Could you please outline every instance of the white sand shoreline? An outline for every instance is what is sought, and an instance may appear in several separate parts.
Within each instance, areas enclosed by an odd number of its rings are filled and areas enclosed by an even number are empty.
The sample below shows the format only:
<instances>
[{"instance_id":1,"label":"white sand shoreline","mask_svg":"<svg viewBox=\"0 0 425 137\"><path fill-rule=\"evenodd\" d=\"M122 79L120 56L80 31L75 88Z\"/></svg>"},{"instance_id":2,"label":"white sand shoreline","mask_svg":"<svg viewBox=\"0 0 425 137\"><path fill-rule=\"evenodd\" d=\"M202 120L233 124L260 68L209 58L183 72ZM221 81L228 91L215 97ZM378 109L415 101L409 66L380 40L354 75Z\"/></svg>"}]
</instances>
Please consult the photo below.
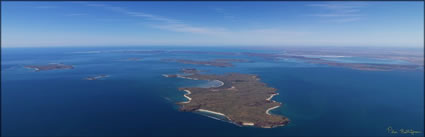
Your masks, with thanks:
<instances>
[{"instance_id":1,"label":"white sand shoreline","mask_svg":"<svg viewBox=\"0 0 425 137\"><path fill-rule=\"evenodd\" d=\"M225 121L231 123L237 126L243 126L243 122L242 125L236 123L229 118L229 117L222 113L209 110L203 109L197 109L196 111L208 113L213 114L219 115L224 117L229 121ZM215 117L210 116L206 116L217 120L219 120L224 121ZM245 122L245 124L251 125L251 122Z\"/></svg>"},{"instance_id":2,"label":"white sand shoreline","mask_svg":"<svg viewBox=\"0 0 425 137\"><path fill-rule=\"evenodd\" d=\"M239 125L233 122L232 121L229 117L222 113L209 110L203 109L197 109L196 111L208 113L214 114L222 116L226 118L234 124L239 126ZM188 93L183 95L185 96L184 97L188 99L190 101L182 102L185 103L189 103L192 99L186 95L190 95L191 94L190 90L186 90L188 89L184 90L184 91ZM193 80L199 80L195 78L185 77L177 74L177 77L180 78L188 79ZM214 80L212 81L217 81L221 84L218 86L215 87L220 87L224 85L224 82L219 80ZM208 116L208 117L218 120L220 119ZM249 125L252 123L248 123ZM168 76L167 74L166 78ZM209 79L208 81L210 81Z\"/></svg>"},{"instance_id":3,"label":"white sand shoreline","mask_svg":"<svg viewBox=\"0 0 425 137\"><path fill-rule=\"evenodd\" d=\"M252 122L243 122L242 125L247 126L253 126L256 125Z\"/></svg>"},{"instance_id":4,"label":"white sand shoreline","mask_svg":"<svg viewBox=\"0 0 425 137\"><path fill-rule=\"evenodd\" d=\"M226 115L222 113L209 110L203 109L197 109L197 111L205 112L214 114L223 116L227 118L227 116Z\"/></svg>"},{"instance_id":5,"label":"white sand shoreline","mask_svg":"<svg viewBox=\"0 0 425 137\"><path fill-rule=\"evenodd\" d=\"M177 77L180 78L188 79L193 80L199 80L199 79L187 77L182 76L178 74L177 73ZM220 85L215 87L215 88L220 87L224 85L224 82L219 80L211 80L213 81L217 81L221 84ZM208 81L210 81L209 79Z\"/></svg>"},{"instance_id":6,"label":"white sand shoreline","mask_svg":"<svg viewBox=\"0 0 425 137\"><path fill-rule=\"evenodd\" d=\"M183 90L188 93L183 95L185 96L184 97L188 99L188 101L184 102L181 103L189 103L192 99L186 95L190 95L192 93L188 90Z\"/></svg>"},{"instance_id":7,"label":"white sand shoreline","mask_svg":"<svg viewBox=\"0 0 425 137\"><path fill-rule=\"evenodd\" d=\"M181 78L193 80L199 80L199 79L187 77L183 76L179 74L176 74L176 77ZM214 86L214 88L220 87L224 85L224 82L219 80L207 80L210 81L217 81L221 84L218 86ZM162 74L162 76L167 77L171 77L167 74Z\"/></svg>"},{"instance_id":8,"label":"white sand shoreline","mask_svg":"<svg viewBox=\"0 0 425 137\"><path fill-rule=\"evenodd\" d=\"M177 73L177 77L180 78L188 79L195 80L199 80L195 78L185 77L178 74Z\"/></svg>"},{"instance_id":9,"label":"white sand shoreline","mask_svg":"<svg viewBox=\"0 0 425 137\"><path fill-rule=\"evenodd\" d=\"M266 114L270 115L272 115L268 112L279 107L281 106L279 105L277 106L275 106L270 108L266 110Z\"/></svg>"},{"instance_id":10,"label":"white sand shoreline","mask_svg":"<svg viewBox=\"0 0 425 137\"><path fill-rule=\"evenodd\" d=\"M229 117L222 113L214 111L203 109L197 109L196 111L204 112L218 115L225 117L230 121L232 121Z\"/></svg>"},{"instance_id":11,"label":"white sand shoreline","mask_svg":"<svg viewBox=\"0 0 425 137\"><path fill-rule=\"evenodd\" d=\"M275 95L279 95L279 93L274 93L276 94L271 94L271 96L265 100L270 101Z\"/></svg>"},{"instance_id":12,"label":"white sand shoreline","mask_svg":"<svg viewBox=\"0 0 425 137\"><path fill-rule=\"evenodd\" d=\"M281 106L279 105L277 106L276 106L269 108L266 110L266 114L271 115L270 112L270 111L279 107ZM268 98L265 100L269 101L275 96L280 94L278 93L274 93L276 94L273 94ZM273 100L271 100L274 102L277 102Z\"/></svg>"},{"instance_id":13,"label":"white sand shoreline","mask_svg":"<svg viewBox=\"0 0 425 137\"><path fill-rule=\"evenodd\" d=\"M220 87L224 85L224 82L223 82L219 80L214 80L212 81L217 81L221 84L219 86L215 86L215 88Z\"/></svg>"},{"instance_id":14,"label":"white sand shoreline","mask_svg":"<svg viewBox=\"0 0 425 137\"><path fill-rule=\"evenodd\" d=\"M26 66L23 68L32 69L36 71L39 71L41 69L32 67L26 67Z\"/></svg>"}]
</instances>

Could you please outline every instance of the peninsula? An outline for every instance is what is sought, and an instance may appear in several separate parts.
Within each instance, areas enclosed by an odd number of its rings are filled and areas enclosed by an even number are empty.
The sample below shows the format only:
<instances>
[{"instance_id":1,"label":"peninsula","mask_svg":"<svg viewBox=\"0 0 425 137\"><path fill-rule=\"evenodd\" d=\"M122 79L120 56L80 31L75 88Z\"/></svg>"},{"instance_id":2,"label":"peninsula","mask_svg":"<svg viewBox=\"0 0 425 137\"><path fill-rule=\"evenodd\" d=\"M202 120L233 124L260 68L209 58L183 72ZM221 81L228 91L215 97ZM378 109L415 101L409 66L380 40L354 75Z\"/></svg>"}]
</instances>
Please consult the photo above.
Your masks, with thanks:
<instances>
[{"instance_id":1,"label":"peninsula","mask_svg":"<svg viewBox=\"0 0 425 137\"><path fill-rule=\"evenodd\" d=\"M181 112L182 111L198 111L220 115L225 117L233 123L242 126L252 126L264 128L269 128L286 125L289 121L289 119L283 116L270 114L270 110L277 108L282 104L272 100L271 100L273 96L277 95L275 88L268 87L265 83L260 82L258 77L256 75L248 74L232 73L224 75L217 75L193 73L190 75L184 76L180 76L180 78L184 78L196 80L217 80L223 82L222 86L206 88L192 87L179 88L179 90L187 92L184 96L189 100L185 102L179 102Z\"/></svg>"}]
</instances>

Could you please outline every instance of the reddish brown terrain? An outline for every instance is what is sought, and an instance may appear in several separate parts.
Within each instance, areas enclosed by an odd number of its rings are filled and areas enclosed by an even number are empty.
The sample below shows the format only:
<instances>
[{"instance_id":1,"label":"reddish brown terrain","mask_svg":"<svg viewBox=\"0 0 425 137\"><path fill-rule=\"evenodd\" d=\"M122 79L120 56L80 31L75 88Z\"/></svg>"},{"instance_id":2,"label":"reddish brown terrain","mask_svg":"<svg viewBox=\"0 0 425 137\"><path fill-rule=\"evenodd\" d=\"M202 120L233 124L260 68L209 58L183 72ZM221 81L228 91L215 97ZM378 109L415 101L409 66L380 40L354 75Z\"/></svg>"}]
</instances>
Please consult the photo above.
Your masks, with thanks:
<instances>
[{"instance_id":1,"label":"reddish brown terrain","mask_svg":"<svg viewBox=\"0 0 425 137\"><path fill-rule=\"evenodd\" d=\"M261 82L256 75L235 73L221 75L199 74L196 72L191 75L180 77L195 80L218 80L224 83L222 86L209 88L189 87L178 89L189 93L184 95L189 101L179 103L181 111L198 111L207 112L224 116L234 124L245 126L252 126L264 128L269 128L286 125L289 123L289 119L280 115L270 114L269 111L278 107L282 104L281 103L271 100L272 96L277 95L275 88L268 87L265 83Z\"/></svg>"}]
</instances>

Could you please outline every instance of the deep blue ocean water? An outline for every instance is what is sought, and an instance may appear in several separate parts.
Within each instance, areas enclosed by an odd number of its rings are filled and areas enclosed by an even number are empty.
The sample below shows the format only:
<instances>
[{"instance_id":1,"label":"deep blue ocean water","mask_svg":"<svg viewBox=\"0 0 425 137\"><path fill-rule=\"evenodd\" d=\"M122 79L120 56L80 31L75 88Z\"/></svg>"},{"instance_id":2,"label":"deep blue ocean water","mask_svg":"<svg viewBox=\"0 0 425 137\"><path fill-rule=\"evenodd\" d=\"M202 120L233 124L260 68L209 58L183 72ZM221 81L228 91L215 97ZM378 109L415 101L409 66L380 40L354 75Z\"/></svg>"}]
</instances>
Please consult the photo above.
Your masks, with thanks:
<instances>
[{"instance_id":1,"label":"deep blue ocean water","mask_svg":"<svg viewBox=\"0 0 425 137\"><path fill-rule=\"evenodd\" d=\"M374 135L383 136L392 135L387 132L388 127L419 130L423 132L424 124L424 72L420 70L416 71L365 71L311 64L290 60L273 61L260 58L240 56L156 54L118 53L114 52L100 53L88 51L145 50L185 50L235 52L276 52L267 50L232 48L201 48L145 47L141 48L129 47L122 48L112 47L103 48L2 48L2 81L1 85L2 95L2 136L106 136L183 135L228 135L261 136L310 135L337 136L346 135L367 136ZM271 112L287 116L292 121L287 126L269 129L246 127L241 127L196 113L186 112L179 112L176 102L185 101L184 92L176 90L179 87L208 85L207 81L197 81L174 78L166 78L160 75L178 73L181 68L196 68L207 73L219 74L234 72L256 74L271 87L277 88L280 94L272 99L283 103L283 106ZM240 58L253 60L253 63L235 63L234 67L224 68L165 62L159 60L166 58L206 59L227 58ZM49 63L61 63L74 65L74 69L35 72L22 67L26 65L45 65ZM92 76L101 74L111 75L103 80L86 81L85 77ZM131 57L139 57L142 61L122 61Z\"/></svg>"}]
</instances>

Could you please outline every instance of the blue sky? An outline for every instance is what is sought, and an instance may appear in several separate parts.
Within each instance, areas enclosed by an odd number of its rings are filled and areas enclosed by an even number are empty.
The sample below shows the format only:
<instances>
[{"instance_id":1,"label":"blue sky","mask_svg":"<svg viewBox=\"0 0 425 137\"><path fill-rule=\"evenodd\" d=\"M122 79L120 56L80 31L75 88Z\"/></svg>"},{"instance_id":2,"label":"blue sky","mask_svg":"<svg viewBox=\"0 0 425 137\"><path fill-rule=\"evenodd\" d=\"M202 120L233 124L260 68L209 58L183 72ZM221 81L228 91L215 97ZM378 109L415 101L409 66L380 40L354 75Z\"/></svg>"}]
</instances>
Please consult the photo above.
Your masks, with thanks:
<instances>
[{"instance_id":1,"label":"blue sky","mask_svg":"<svg viewBox=\"0 0 425 137\"><path fill-rule=\"evenodd\" d=\"M393 47L424 47L424 2L326 2L228 2L166 2L161 2L2 2L2 47L32 47L55 46L120 46L145 45L150 46L155 45L218 46L224 45L245 46L370 46Z\"/></svg>"}]
</instances>

